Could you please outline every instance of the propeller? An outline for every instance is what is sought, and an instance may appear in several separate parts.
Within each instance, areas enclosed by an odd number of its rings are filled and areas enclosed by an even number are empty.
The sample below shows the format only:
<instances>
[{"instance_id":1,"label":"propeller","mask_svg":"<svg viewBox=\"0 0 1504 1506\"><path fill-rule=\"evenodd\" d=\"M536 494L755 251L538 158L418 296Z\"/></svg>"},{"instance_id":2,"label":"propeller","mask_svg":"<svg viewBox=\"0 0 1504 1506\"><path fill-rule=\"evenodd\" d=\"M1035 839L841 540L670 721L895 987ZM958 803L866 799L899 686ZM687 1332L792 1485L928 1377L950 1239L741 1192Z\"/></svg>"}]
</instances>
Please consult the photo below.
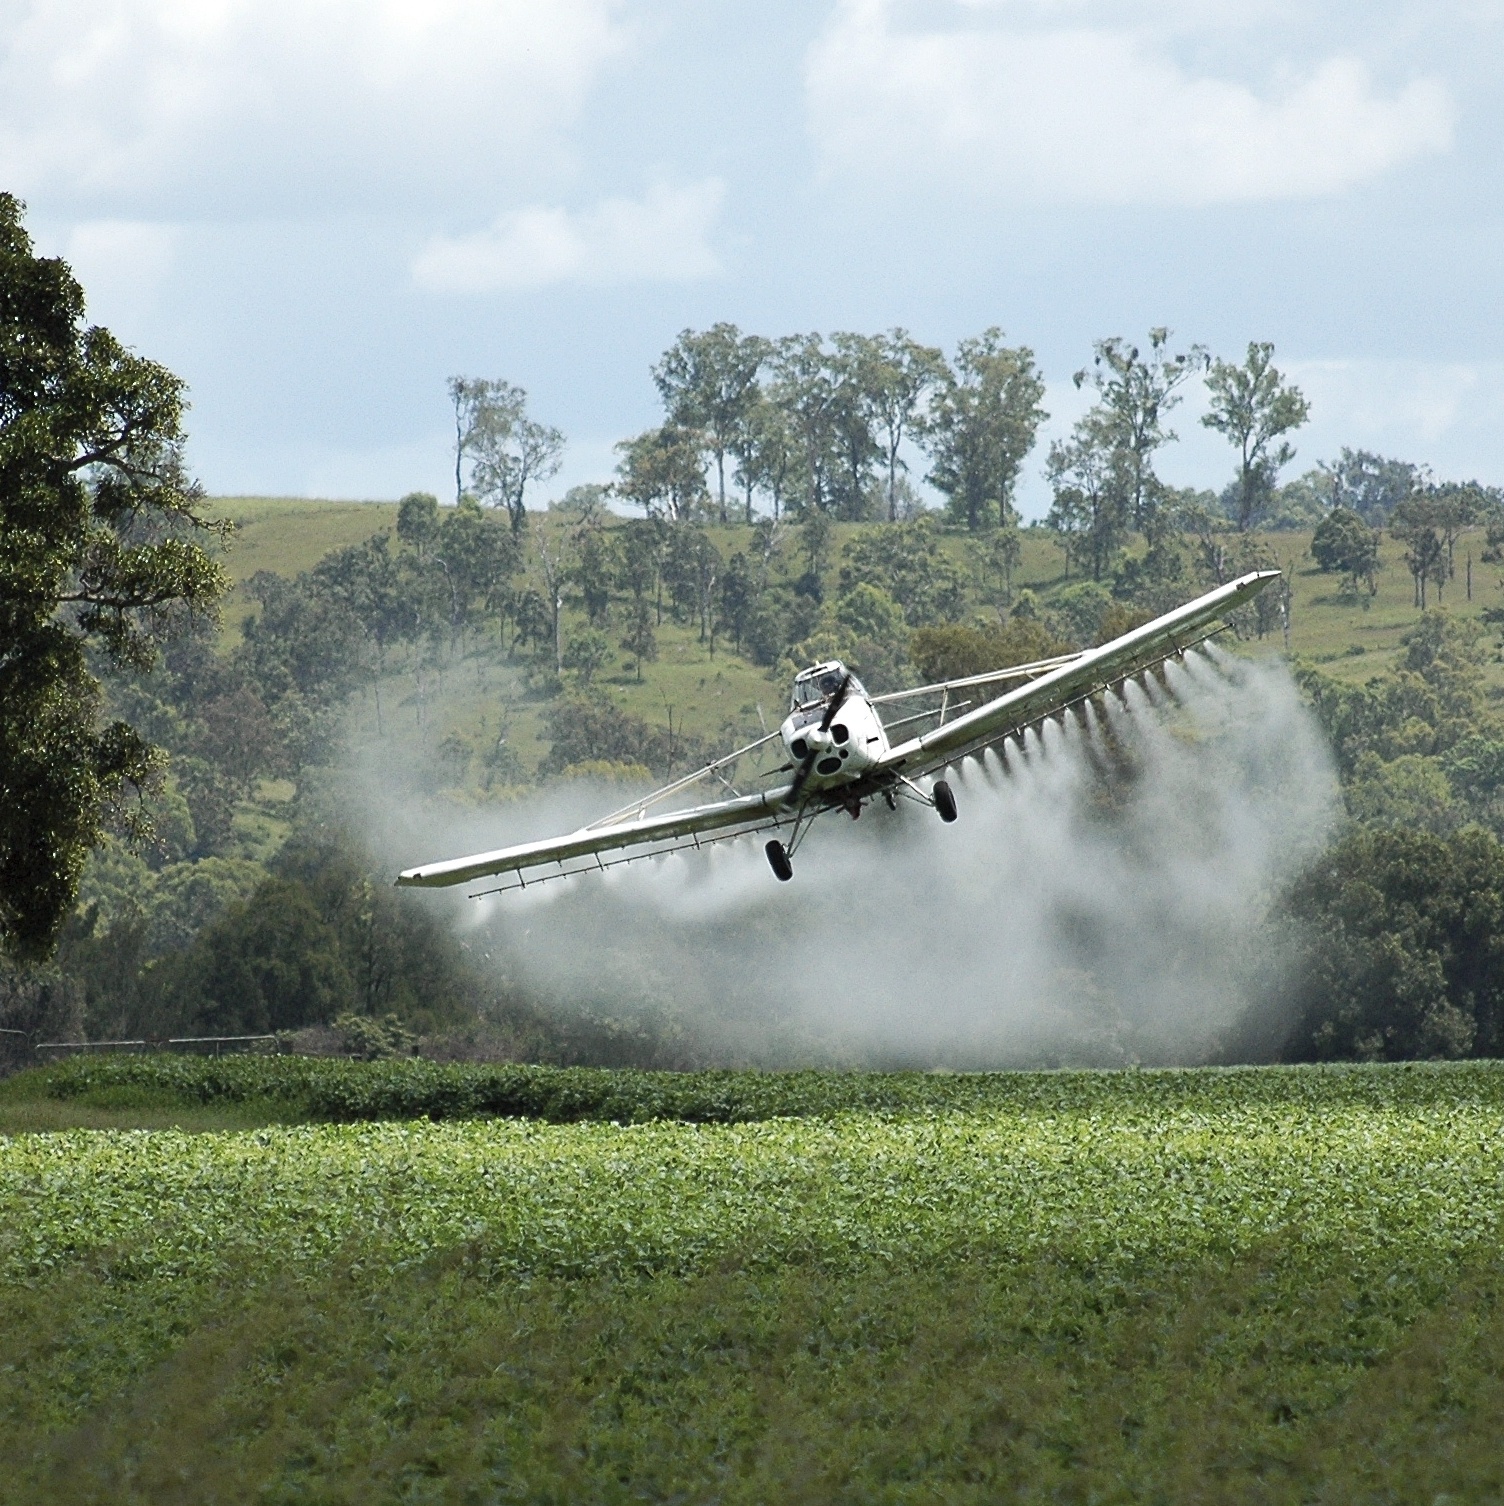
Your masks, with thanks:
<instances>
[{"instance_id":1,"label":"propeller","mask_svg":"<svg viewBox=\"0 0 1504 1506\"><path fill-rule=\"evenodd\" d=\"M787 798L788 804L796 804L818 758L826 750L820 747L812 747L798 767ZM820 723L819 731L822 736L827 733L848 696L852 677L848 671L841 678Z\"/></svg>"}]
</instances>

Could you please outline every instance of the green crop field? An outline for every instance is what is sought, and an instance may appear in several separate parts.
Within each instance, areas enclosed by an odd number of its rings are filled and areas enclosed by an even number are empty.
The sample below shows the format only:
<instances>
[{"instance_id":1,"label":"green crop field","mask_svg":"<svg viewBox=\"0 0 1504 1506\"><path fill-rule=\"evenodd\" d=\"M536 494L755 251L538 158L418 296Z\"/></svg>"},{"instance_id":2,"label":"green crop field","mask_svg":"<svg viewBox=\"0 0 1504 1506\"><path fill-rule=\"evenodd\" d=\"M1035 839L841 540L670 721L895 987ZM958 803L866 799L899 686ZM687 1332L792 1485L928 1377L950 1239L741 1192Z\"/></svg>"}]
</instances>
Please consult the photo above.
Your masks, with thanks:
<instances>
[{"instance_id":1,"label":"green crop field","mask_svg":"<svg viewBox=\"0 0 1504 1506\"><path fill-rule=\"evenodd\" d=\"M0 1501L22 1502L1480 1501L1504 1491L1497 1427L1504 1408L1504 1068L1490 1064L974 1076L674 1075L267 1060L218 1063L141 1058L61 1064L5 1083L0 1148ZM235 1129L63 1129L65 1123L215 1123Z\"/></svg>"}]
</instances>

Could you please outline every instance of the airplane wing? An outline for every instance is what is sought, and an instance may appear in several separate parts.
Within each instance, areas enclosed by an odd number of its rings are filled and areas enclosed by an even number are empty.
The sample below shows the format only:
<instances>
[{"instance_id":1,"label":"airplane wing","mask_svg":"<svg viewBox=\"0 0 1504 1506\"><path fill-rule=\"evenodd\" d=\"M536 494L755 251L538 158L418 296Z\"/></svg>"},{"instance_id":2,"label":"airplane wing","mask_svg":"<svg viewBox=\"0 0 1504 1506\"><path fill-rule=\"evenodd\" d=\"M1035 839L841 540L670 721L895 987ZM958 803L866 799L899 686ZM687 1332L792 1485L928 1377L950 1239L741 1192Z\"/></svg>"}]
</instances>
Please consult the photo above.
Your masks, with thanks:
<instances>
[{"instance_id":1,"label":"airplane wing","mask_svg":"<svg viewBox=\"0 0 1504 1506\"><path fill-rule=\"evenodd\" d=\"M521 876L524 870L540 866L590 859L579 871L610 866L601 858L604 853L656 845L659 852L674 850L677 845L696 845L701 835L714 839L762 829L791 819L792 814L783 803L790 787L783 785L775 789L654 816L583 828L571 834L409 869L400 874L396 882L401 886L445 887L506 874Z\"/></svg>"},{"instance_id":2,"label":"airplane wing","mask_svg":"<svg viewBox=\"0 0 1504 1506\"><path fill-rule=\"evenodd\" d=\"M872 777L889 773L912 779L934 771L963 756L998 743L1022 729L1070 707L1189 648L1217 630L1223 618L1252 599L1281 573L1267 570L1247 574L1101 646L1058 660L1020 667L1009 673L1032 672L1022 685L892 747ZM957 688L971 682L951 682ZM925 687L931 692L949 687Z\"/></svg>"},{"instance_id":3,"label":"airplane wing","mask_svg":"<svg viewBox=\"0 0 1504 1506\"><path fill-rule=\"evenodd\" d=\"M632 849L632 857L648 857L790 823L797 813L786 803L791 784L778 776L791 772L781 738L775 731L646 795L628 805L570 834L408 869L395 880L400 886L447 887L496 876L516 875L515 887L526 887L525 871L548 867L546 878L607 868L631 858L608 859L603 855ZM725 798L660 811L656 809L675 798L691 797L697 786L703 791L725 792ZM829 802L823 794L811 807L811 813Z\"/></svg>"}]
</instances>

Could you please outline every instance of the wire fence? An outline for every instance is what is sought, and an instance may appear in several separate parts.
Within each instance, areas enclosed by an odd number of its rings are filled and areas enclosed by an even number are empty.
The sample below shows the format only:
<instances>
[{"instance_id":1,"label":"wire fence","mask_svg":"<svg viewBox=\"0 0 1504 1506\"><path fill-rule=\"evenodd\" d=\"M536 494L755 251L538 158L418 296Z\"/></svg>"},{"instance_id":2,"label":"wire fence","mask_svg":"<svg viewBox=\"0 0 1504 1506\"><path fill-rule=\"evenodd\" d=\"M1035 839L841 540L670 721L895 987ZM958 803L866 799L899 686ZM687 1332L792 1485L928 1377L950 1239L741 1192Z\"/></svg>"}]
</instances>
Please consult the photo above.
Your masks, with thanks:
<instances>
[{"instance_id":1,"label":"wire fence","mask_svg":"<svg viewBox=\"0 0 1504 1506\"><path fill-rule=\"evenodd\" d=\"M166 1051L202 1055L249 1053L274 1054L290 1048L290 1044L277 1034L179 1037L154 1039L106 1040L36 1041L30 1032L0 1027L0 1045L11 1058L24 1057L37 1061L55 1060L61 1057L77 1054L152 1052Z\"/></svg>"}]
</instances>

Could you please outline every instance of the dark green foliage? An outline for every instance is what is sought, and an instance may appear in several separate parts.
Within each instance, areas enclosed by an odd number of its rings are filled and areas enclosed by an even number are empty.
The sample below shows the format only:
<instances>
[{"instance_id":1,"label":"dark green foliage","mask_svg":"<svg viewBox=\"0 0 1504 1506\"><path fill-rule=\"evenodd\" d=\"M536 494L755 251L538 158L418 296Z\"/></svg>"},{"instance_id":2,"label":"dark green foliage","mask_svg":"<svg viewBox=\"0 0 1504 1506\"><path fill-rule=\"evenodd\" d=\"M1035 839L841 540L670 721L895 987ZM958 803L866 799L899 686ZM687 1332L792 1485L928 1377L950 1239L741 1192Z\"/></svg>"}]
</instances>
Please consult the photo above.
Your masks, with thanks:
<instances>
[{"instance_id":1,"label":"dark green foliage","mask_svg":"<svg viewBox=\"0 0 1504 1506\"><path fill-rule=\"evenodd\" d=\"M599 761L661 768L667 764L667 733L649 727L646 722L625 712L607 699L571 698L562 700L549 709L547 723L552 746L542 772L557 772L571 765Z\"/></svg>"},{"instance_id":2,"label":"dark green foliage","mask_svg":"<svg viewBox=\"0 0 1504 1506\"><path fill-rule=\"evenodd\" d=\"M288 1119L336 1122L489 1116L537 1119L551 1123L642 1123L654 1121L727 1124L851 1114L920 1115L955 1113L1086 1114L1106 1109L1145 1125L1171 1111L1206 1113L1296 1106L1317 1097L1326 1106L1423 1106L1459 1101L1504 1103L1504 1077L1495 1065L1459 1066L1385 1074L1364 1066L1158 1070L1122 1074L1096 1072L923 1074L849 1072L651 1071L514 1064L442 1064L423 1059L366 1061L287 1055L122 1055L73 1057L35 1070L7 1084L6 1098L103 1102L123 1088L150 1091L154 1102L198 1105L259 1103L279 1107Z\"/></svg>"},{"instance_id":3,"label":"dark green foliage","mask_svg":"<svg viewBox=\"0 0 1504 1506\"><path fill-rule=\"evenodd\" d=\"M206 549L198 492L183 470L183 386L167 369L129 353L103 328L85 328L83 292L63 261L35 257L17 198L0 192L0 946L28 957L48 956L75 898L86 854L99 841L126 789L149 785L160 763L141 733L122 719L100 726L101 693L90 651L110 665L143 670L153 665L159 643L188 615L213 612L226 581Z\"/></svg>"},{"instance_id":4,"label":"dark green foliage","mask_svg":"<svg viewBox=\"0 0 1504 1506\"><path fill-rule=\"evenodd\" d=\"M103 926L92 912L79 917L65 934L62 955L68 969L86 985L92 1035L151 1036L259 1033L327 1023L347 1011L373 1019L395 1013L418 1029L435 1030L504 1003L492 985L468 967L440 922L415 898L371 880L365 858L339 843L294 840L279 856L271 876L251 864L220 859L163 870L142 908L120 910Z\"/></svg>"},{"instance_id":5,"label":"dark green foliage","mask_svg":"<svg viewBox=\"0 0 1504 1506\"><path fill-rule=\"evenodd\" d=\"M179 968L165 968L161 1024L196 1033L228 1035L290 1030L331 1019L354 1004L354 982L341 957L337 934L319 913L305 885L275 877L261 886L247 903L235 905L201 932Z\"/></svg>"},{"instance_id":6,"label":"dark green foliage","mask_svg":"<svg viewBox=\"0 0 1504 1506\"><path fill-rule=\"evenodd\" d=\"M399 539L421 557L437 538L440 524L438 499L429 493L415 492L404 496L399 503L396 531Z\"/></svg>"},{"instance_id":7,"label":"dark green foliage","mask_svg":"<svg viewBox=\"0 0 1504 1506\"><path fill-rule=\"evenodd\" d=\"M1477 624L1429 611L1404 637L1405 653L1394 670L1357 687L1308 667L1297 670L1297 677L1319 717L1344 776L1352 773L1363 753L1372 751L1385 761L1406 753L1444 754L1469 737L1496 735L1499 723L1484 699L1479 678L1484 649Z\"/></svg>"},{"instance_id":8,"label":"dark green foliage","mask_svg":"<svg viewBox=\"0 0 1504 1506\"><path fill-rule=\"evenodd\" d=\"M1015 481L1046 412L1039 406L1045 388L1029 347L1006 348L1001 330L995 327L958 345L954 372L946 370L938 380L924 430L924 440L934 463L929 478L947 497L951 518L972 530L1006 524L1010 518Z\"/></svg>"},{"instance_id":9,"label":"dark green foliage","mask_svg":"<svg viewBox=\"0 0 1504 1506\"><path fill-rule=\"evenodd\" d=\"M1006 624L978 628L959 625L923 628L912 635L909 652L925 683L963 678L1068 652L1072 645L1056 636L1045 624L1035 619L1015 617Z\"/></svg>"},{"instance_id":10,"label":"dark green foliage","mask_svg":"<svg viewBox=\"0 0 1504 1506\"><path fill-rule=\"evenodd\" d=\"M1376 593L1379 564L1379 535L1356 512L1344 507L1335 507L1323 518L1314 531L1311 544L1311 554L1322 571L1342 575L1349 590L1356 591L1360 583L1367 585L1370 594Z\"/></svg>"},{"instance_id":11,"label":"dark green foliage","mask_svg":"<svg viewBox=\"0 0 1504 1506\"><path fill-rule=\"evenodd\" d=\"M1504 848L1489 834L1470 830L1445 839L1421 831L1363 831L1349 835L1318 861L1287 897L1286 907L1308 938L1298 965L1297 1024L1284 1051L1292 1059L1392 1059L1504 1055Z\"/></svg>"},{"instance_id":12,"label":"dark green foliage","mask_svg":"<svg viewBox=\"0 0 1504 1506\"><path fill-rule=\"evenodd\" d=\"M877 586L901 606L909 625L917 628L954 620L961 610L964 589L956 569L941 551L935 520L927 515L909 523L892 524L868 530L847 546L840 573L840 590L843 595L859 585Z\"/></svg>"},{"instance_id":13,"label":"dark green foliage","mask_svg":"<svg viewBox=\"0 0 1504 1506\"><path fill-rule=\"evenodd\" d=\"M662 775L691 766L703 753L699 743L665 727L657 728L623 710L607 699L566 697L551 706L546 719L552 746L539 771L545 774L556 773L573 765L601 762L642 765Z\"/></svg>"},{"instance_id":14,"label":"dark green foliage","mask_svg":"<svg viewBox=\"0 0 1504 1506\"><path fill-rule=\"evenodd\" d=\"M1298 388L1287 384L1272 362L1274 348L1271 342L1250 342L1241 367L1219 359L1212 362L1206 380L1211 399L1210 408L1201 423L1222 433L1239 451L1239 469L1231 514L1239 530L1245 532L1266 513L1272 502L1279 470L1294 457L1294 448L1283 436L1306 423L1310 407Z\"/></svg>"}]
</instances>

